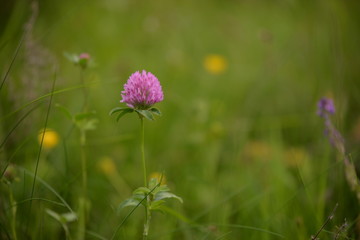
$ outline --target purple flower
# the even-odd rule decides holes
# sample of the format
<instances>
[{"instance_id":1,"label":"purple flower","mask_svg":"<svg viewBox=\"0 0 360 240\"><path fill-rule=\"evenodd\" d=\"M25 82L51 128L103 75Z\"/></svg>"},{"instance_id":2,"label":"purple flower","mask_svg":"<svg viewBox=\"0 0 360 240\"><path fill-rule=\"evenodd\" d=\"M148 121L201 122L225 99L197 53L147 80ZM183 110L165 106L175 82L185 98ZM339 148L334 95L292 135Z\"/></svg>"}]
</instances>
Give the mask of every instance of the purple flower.
<instances>
[{"instance_id":1,"label":"purple flower","mask_svg":"<svg viewBox=\"0 0 360 240\"><path fill-rule=\"evenodd\" d=\"M321 98L318 103L318 109L317 114L321 117L325 117L329 115L329 114L333 114L335 113L335 109L334 104L332 99L323 97L325 98Z\"/></svg>"},{"instance_id":2,"label":"purple flower","mask_svg":"<svg viewBox=\"0 0 360 240\"><path fill-rule=\"evenodd\" d=\"M89 54L87 53L82 53L79 55L79 59L90 59L91 58Z\"/></svg>"},{"instance_id":3,"label":"purple flower","mask_svg":"<svg viewBox=\"0 0 360 240\"><path fill-rule=\"evenodd\" d=\"M148 109L153 105L158 102L162 101L164 97L161 85L157 78L151 73L144 70L141 73L138 71L132 74L129 78L126 84L124 84L124 91L121 92L122 100L119 102L124 102L130 107L136 109L144 110Z\"/></svg>"},{"instance_id":4,"label":"purple flower","mask_svg":"<svg viewBox=\"0 0 360 240\"><path fill-rule=\"evenodd\" d=\"M90 54L86 53L82 53L78 56L77 60L77 64L78 64L84 69L86 69L88 66L90 62L91 58Z\"/></svg>"},{"instance_id":5,"label":"purple flower","mask_svg":"<svg viewBox=\"0 0 360 240\"><path fill-rule=\"evenodd\" d=\"M335 107L332 99L323 97L319 100L318 105L318 109L317 113L320 117L324 118L325 131L324 132L331 144L333 146L342 153L344 152L344 143L345 143L344 139L341 134L336 128L333 124L329 116L330 114L334 114L335 112Z\"/></svg>"}]
</instances>

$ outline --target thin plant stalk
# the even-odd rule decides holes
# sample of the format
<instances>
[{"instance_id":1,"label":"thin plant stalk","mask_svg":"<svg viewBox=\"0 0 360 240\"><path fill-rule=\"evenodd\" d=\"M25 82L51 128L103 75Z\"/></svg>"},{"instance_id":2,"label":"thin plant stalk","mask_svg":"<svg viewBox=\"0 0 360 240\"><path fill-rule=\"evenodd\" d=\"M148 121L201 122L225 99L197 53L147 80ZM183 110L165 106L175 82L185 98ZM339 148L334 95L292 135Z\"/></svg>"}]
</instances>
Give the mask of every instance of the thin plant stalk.
<instances>
[{"instance_id":1,"label":"thin plant stalk","mask_svg":"<svg viewBox=\"0 0 360 240\"><path fill-rule=\"evenodd\" d=\"M147 185L147 173L146 169L145 152L145 135L144 124L144 120L143 116L140 116L141 126L141 147L142 163L143 167L144 183L145 188ZM143 235L143 240L147 240L147 238L149 230L151 216L151 212L149 206L150 201L149 196L146 197L145 210L145 219Z\"/></svg>"},{"instance_id":2,"label":"thin plant stalk","mask_svg":"<svg viewBox=\"0 0 360 240\"><path fill-rule=\"evenodd\" d=\"M82 192L82 196L79 200L79 220L78 239L81 240L85 239L86 224L87 212L87 171L86 148L86 131L82 129L80 129L80 145L81 157L82 179L82 186L83 190ZM84 74L84 69L80 67L80 79L81 83L83 86L83 92L84 102L82 107L82 111L85 112L87 111L87 107L88 95L87 91L85 87Z\"/></svg>"},{"instance_id":3,"label":"thin plant stalk","mask_svg":"<svg viewBox=\"0 0 360 240\"><path fill-rule=\"evenodd\" d=\"M85 70L82 68L80 68L80 79L81 83L83 86L83 91L84 101L82 109L85 113L87 110L88 94L86 87L85 88L85 83L84 76Z\"/></svg>"},{"instance_id":4,"label":"thin plant stalk","mask_svg":"<svg viewBox=\"0 0 360 240\"><path fill-rule=\"evenodd\" d=\"M86 152L85 148L86 142L86 136L85 131L81 130L80 142L81 146L81 156L82 174L83 194L83 197L86 198L87 192L87 169Z\"/></svg>"},{"instance_id":5,"label":"thin plant stalk","mask_svg":"<svg viewBox=\"0 0 360 240\"><path fill-rule=\"evenodd\" d=\"M149 233L150 221L151 217L151 213L150 209L148 205L149 201L149 196L147 196L146 199L145 217L144 231L143 236L143 240L147 240L147 237Z\"/></svg>"},{"instance_id":6,"label":"thin plant stalk","mask_svg":"<svg viewBox=\"0 0 360 240\"><path fill-rule=\"evenodd\" d=\"M142 116L140 116L141 124L141 147L142 163L143 167L144 183L145 188L147 185L147 176L146 169L145 152L144 146L145 144L145 137L144 124L144 120Z\"/></svg>"},{"instance_id":7,"label":"thin plant stalk","mask_svg":"<svg viewBox=\"0 0 360 240\"><path fill-rule=\"evenodd\" d=\"M86 227L87 207L87 170L86 155L85 151L86 141L86 136L85 131L81 130L80 133L81 163L82 167L82 182L83 188L82 195L79 200L79 223L78 236L78 240L83 240L85 235Z\"/></svg>"},{"instance_id":8,"label":"thin plant stalk","mask_svg":"<svg viewBox=\"0 0 360 240\"><path fill-rule=\"evenodd\" d=\"M145 216L145 220L143 236L143 240L147 240L147 238L149 230L151 217L151 213L149 205L150 200L150 196L148 195L146 199Z\"/></svg>"}]
</instances>

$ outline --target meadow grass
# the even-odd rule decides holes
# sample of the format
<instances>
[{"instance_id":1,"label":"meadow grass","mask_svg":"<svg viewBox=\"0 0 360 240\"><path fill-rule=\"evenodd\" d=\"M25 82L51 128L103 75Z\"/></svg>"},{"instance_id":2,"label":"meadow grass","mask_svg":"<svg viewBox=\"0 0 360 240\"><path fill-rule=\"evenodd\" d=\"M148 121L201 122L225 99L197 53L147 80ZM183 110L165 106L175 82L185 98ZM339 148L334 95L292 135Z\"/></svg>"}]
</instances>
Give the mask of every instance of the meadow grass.
<instances>
[{"instance_id":1,"label":"meadow grass","mask_svg":"<svg viewBox=\"0 0 360 240\"><path fill-rule=\"evenodd\" d=\"M316 102L323 96L333 97L337 110L331 121L345 138L347 152L354 166L358 165L360 85L358 43L360 39L359 17L360 3L336 0L320 1L174 1L81 1L39 1L38 6L22 0L4 7L9 14L0 14L0 82L0 171L2 175L0 189L0 239L141 239L144 221L144 211L141 206L118 209L120 203L131 196L131 191L144 184L141 159L139 119L134 113L118 122L107 113L115 106L120 106L120 91L131 73L145 69L155 74L163 86L164 101L157 104L163 114L153 122L144 122L146 131L144 152L147 160L147 172L163 172L172 191L184 200L183 205L171 199L165 213L156 212L152 214L148 239L175 240L179 239L190 240L246 239L250 240L291 239L310 239L320 230L319 239L357 239L359 235L359 202L347 181L342 157L329 143L324 134L323 120L316 115ZM83 111L85 96L87 110L96 112L97 127L86 133L86 144L80 144L81 133L63 108L74 116ZM65 52L77 54L88 52L94 62L80 77L78 68L64 56ZM79 228L82 195L87 199L83 213L84 231ZM53 129L60 137L56 140L47 138L43 128ZM43 141L54 141L53 147L46 148ZM86 154L86 166L80 161ZM322 230L329 216L333 216Z\"/></svg>"}]
</instances>

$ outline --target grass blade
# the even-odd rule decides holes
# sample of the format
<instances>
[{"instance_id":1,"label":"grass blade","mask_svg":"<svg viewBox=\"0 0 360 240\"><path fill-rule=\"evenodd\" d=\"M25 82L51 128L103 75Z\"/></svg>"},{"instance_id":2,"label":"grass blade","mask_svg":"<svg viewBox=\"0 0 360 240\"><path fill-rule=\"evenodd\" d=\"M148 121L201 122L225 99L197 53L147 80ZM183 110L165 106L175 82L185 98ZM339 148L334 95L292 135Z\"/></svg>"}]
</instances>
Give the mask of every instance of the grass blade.
<instances>
[{"instance_id":1,"label":"grass blade","mask_svg":"<svg viewBox=\"0 0 360 240\"><path fill-rule=\"evenodd\" d=\"M215 224L217 223L213 224L212 225L228 227L235 228L243 229L252 230L265 233L285 239L284 238L286 237L282 235L281 234L264 229L256 227L243 225L233 224Z\"/></svg>"},{"instance_id":2,"label":"grass blade","mask_svg":"<svg viewBox=\"0 0 360 240\"><path fill-rule=\"evenodd\" d=\"M40 144L39 150L36 163L34 175L32 184L32 188L30 198L31 199L33 198L35 187L35 183L37 178L37 174L42 150L43 140L44 142L45 131L43 131ZM48 128L47 127L48 120L52 102L56 79L56 71L55 69L54 79L53 81L50 99L47 111L45 120L44 129ZM30 200L30 204L28 212L31 213L32 201L33 200ZM26 233L28 229L28 225L30 218L29 218L26 229Z\"/></svg>"},{"instance_id":3,"label":"grass blade","mask_svg":"<svg viewBox=\"0 0 360 240\"><path fill-rule=\"evenodd\" d=\"M6 165L3 170L1 174L1 178L0 176L1 179L4 175L6 171L8 166L11 164L12 160L17 153L31 138L32 137L29 137L24 141L17 147L13 153L9 158L5 165Z\"/></svg>"},{"instance_id":4,"label":"grass blade","mask_svg":"<svg viewBox=\"0 0 360 240\"><path fill-rule=\"evenodd\" d=\"M17 203L12 205L6 210L9 210L14 207L25 203L30 201L35 200L42 201L54 204L55 205L66 207L66 205L62 203L61 203L51 200L43 198L31 198L33 199L28 198L18 202L15 202Z\"/></svg>"},{"instance_id":5,"label":"grass blade","mask_svg":"<svg viewBox=\"0 0 360 240\"><path fill-rule=\"evenodd\" d=\"M9 132L6 136L3 141L0 145L0 149L4 146L7 140L11 135L12 133L20 124L27 116L37 108L38 108L40 104L37 105L31 109L22 117L20 119L15 125Z\"/></svg>"},{"instance_id":6,"label":"grass blade","mask_svg":"<svg viewBox=\"0 0 360 240\"><path fill-rule=\"evenodd\" d=\"M62 198L60 194L56 192L57 191L42 179L41 178L36 176L31 172L24 168L19 168L24 171L24 173L32 177L42 184L44 186L56 196L66 207L70 212L75 213L66 201Z\"/></svg>"},{"instance_id":7,"label":"grass blade","mask_svg":"<svg viewBox=\"0 0 360 240\"><path fill-rule=\"evenodd\" d=\"M25 29L19 42L16 49L15 50L15 51L9 66L7 70L0 86L0 92L2 88L14 63L16 58L18 55L20 49L27 33L28 29Z\"/></svg>"}]
</instances>

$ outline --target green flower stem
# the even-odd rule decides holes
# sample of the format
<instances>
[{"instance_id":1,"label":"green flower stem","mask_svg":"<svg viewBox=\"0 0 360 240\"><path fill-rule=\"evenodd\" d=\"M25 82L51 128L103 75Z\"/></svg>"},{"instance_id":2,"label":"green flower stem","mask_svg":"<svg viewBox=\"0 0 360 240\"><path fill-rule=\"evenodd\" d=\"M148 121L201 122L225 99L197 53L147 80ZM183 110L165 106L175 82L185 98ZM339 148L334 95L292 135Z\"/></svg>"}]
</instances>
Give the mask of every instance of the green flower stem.
<instances>
[{"instance_id":1,"label":"green flower stem","mask_svg":"<svg viewBox=\"0 0 360 240\"><path fill-rule=\"evenodd\" d=\"M87 167L86 158L85 149L86 139L86 135L84 130L81 130L80 134L81 134L80 138L81 150L81 156L82 172L82 176L83 190L83 194L84 198L86 197L87 187Z\"/></svg>"},{"instance_id":2,"label":"green flower stem","mask_svg":"<svg viewBox=\"0 0 360 240\"><path fill-rule=\"evenodd\" d=\"M81 159L82 171L82 184L83 186L82 197L79 198L79 221L78 236L77 240L81 240L85 239L86 224L87 210L87 170L86 155L85 151L86 139L86 134L84 130L80 130Z\"/></svg>"},{"instance_id":3,"label":"green flower stem","mask_svg":"<svg viewBox=\"0 0 360 240\"><path fill-rule=\"evenodd\" d=\"M150 204L150 196L147 196L146 202L145 213L145 220L143 236L143 240L147 240L148 233L149 231L151 216L151 211L149 206Z\"/></svg>"},{"instance_id":4,"label":"green flower stem","mask_svg":"<svg viewBox=\"0 0 360 240\"><path fill-rule=\"evenodd\" d=\"M140 117L141 125L141 151L143 168L144 180L144 186L147 187L147 173L146 169L145 152L145 140L144 121L144 117L142 116L138 116ZM150 206L149 208L150 202L150 196L147 196L145 206L145 219L143 235L143 240L147 240L147 238L149 230L151 215Z\"/></svg>"},{"instance_id":5,"label":"green flower stem","mask_svg":"<svg viewBox=\"0 0 360 240\"><path fill-rule=\"evenodd\" d=\"M145 143L144 130L144 119L141 115L140 117L141 123L141 146L142 162L143 166L144 182L144 187L147 187L147 176L146 169L145 152L144 147Z\"/></svg>"},{"instance_id":6,"label":"green flower stem","mask_svg":"<svg viewBox=\"0 0 360 240\"><path fill-rule=\"evenodd\" d=\"M85 71L82 67L80 70L80 79L82 86L83 84L82 90L83 88L84 101L82 109L85 113L87 110L88 94L85 84L84 75Z\"/></svg>"}]
</instances>

